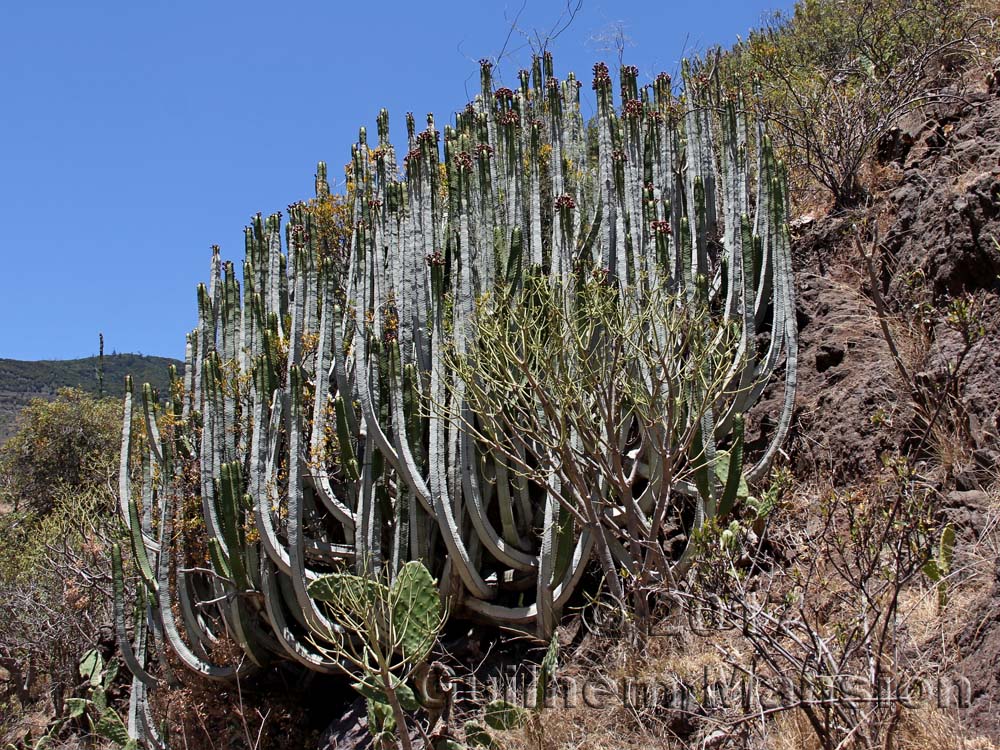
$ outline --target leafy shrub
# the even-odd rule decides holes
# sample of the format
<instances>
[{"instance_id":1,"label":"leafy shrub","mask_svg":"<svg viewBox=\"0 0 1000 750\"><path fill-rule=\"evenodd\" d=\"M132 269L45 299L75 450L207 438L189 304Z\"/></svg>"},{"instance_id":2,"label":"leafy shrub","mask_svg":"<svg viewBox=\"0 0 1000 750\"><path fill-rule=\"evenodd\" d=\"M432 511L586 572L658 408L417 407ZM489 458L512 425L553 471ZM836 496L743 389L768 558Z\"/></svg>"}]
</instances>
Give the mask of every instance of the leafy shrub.
<instances>
[{"instance_id":1,"label":"leafy shrub","mask_svg":"<svg viewBox=\"0 0 1000 750\"><path fill-rule=\"evenodd\" d=\"M0 683L0 703L8 703L7 715L14 715L14 702L23 708L42 700L41 708L59 717L63 712L65 699L73 695L78 685L77 671L82 653L99 640L110 640L112 616L110 562L108 558L108 521L101 509L107 507L109 496L98 491L76 492L63 488L54 499L51 511L42 518L17 511L0 516L0 536L6 541L0 548L0 665L7 671L7 684ZM103 628L107 637L101 638Z\"/></svg>"},{"instance_id":2,"label":"leafy shrub","mask_svg":"<svg viewBox=\"0 0 1000 750\"><path fill-rule=\"evenodd\" d=\"M978 15L975 5L964 0L799 0L792 14L778 13L735 54L741 65L748 66L759 78L765 116L784 147L785 156L793 170L804 173L829 190L838 208L847 208L863 200L866 191L860 176L861 166L877 142L903 114L931 100L942 97L942 82L954 82L954 69L973 57L992 31L992 25Z\"/></svg>"},{"instance_id":3,"label":"leafy shrub","mask_svg":"<svg viewBox=\"0 0 1000 750\"><path fill-rule=\"evenodd\" d=\"M114 400L98 400L78 389L65 388L59 390L57 398L50 402L36 398L22 412L20 430L0 448L0 498L18 510L40 513L51 511L59 496L71 487L82 491L103 490L114 477L120 438L121 406Z\"/></svg>"},{"instance_id":4,"label":"leafy shrub","mask_svg":"<svg viewBox=\"0 0 1000 750\"><path fill-rule=\"evenodd\" d=\"M16 722L19 715L39 710L60 720L53 724L56 734L68 732L73 723L61 720L67 713L66 702L83 691L78 669L83 652L100 642L109 656L113 649L110 559L108 555L114 521L114 466L118 450L120 407L112 401L99 401L79 390L63 389L54 402L35 400L23 413L21 430L0 449L0 498L14 508L0 515L0 630L0 714Z\"/></svg>"},{"instance_id":5,"label":"leafy shrub","mask_svg":"<svg viewBox=\"0 0 1000 750\"><path fill-rule=\"evenodd\" d=\"M734 722L739 726L750 725L764 704L770 713L801 712L821 748L900 747L901 711L913 705L915 686L933 684L939 664L915 637L917 614L903 603L907 597L936 589L935 599L945 603L955 532L935 519L933 489L903 460L886 459L888 472L864 488L831 493L816 507L816 522L799 529L788 523L789 513L782 513L781 544L786 550L809 550L790 564L777 564L757 538L737 523L728 543L721 543L730 529L715 537L707 533L700 538L705 550L696 563L691 589L671 592L701 636L728 630L754 655L753 659L725 657L724 664L755 683L750 709Z\"/></svg>"}]
</instances>

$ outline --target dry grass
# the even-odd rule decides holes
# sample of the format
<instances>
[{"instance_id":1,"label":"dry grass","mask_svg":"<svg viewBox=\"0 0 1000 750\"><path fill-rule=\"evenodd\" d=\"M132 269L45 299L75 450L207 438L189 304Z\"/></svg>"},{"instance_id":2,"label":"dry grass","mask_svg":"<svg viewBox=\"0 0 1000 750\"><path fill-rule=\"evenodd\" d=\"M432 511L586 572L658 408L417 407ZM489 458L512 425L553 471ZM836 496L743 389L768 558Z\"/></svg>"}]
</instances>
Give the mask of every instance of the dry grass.
<instances>
[{"instance_id":1,"label":"dry grass","mask_svg":"<svg viewBox=\"0 0 1000 750\"><path fill-rule=\"evenodd\" d=\"M623 640L585 640L576 651L563 654L559 675L563 678L615 686L599 706L557 704L545 709L532 728L499 735L499 747L515 750L581 750L675 748L766 750L822 750L816 735L802 711L792 708L751 722L741 722L738 707L713 707L693 715L659 706L629 704L621 699L623 681L702 685L703 675L724 676L727 660L738 660L750 667L750 651L738 630L696 635L681 621L666 619L659 630L668 634L631 647ZM945 606L939 604L936 588L922 578L901 592L899 668L909 675L932 680L956 673L956 639L967 627L986 583L994 574L1000 546L1000 494L996 493L980 538L958 545ZM992 750L998 746L964 725L962 712L925 703L901 708L890 746L895 750ZM815 530L815 507L822 488L801 486L786 502L772 533L786 542L793 568L805 566L817 551L808 544ZM828 613L831 628L843 615L828 605L837 593L832 580L820 575L809 593L808 607Z\"/></svg>"},{"instance_id":2,"label":"dry grass","mask_svg":"<svg viewBox=\"0 0 1000 750\"><path fill-rule=\"evenodd\" d=\"M903 713L899 733L894 737L893 750L995 750L996 745L984 737L968 737L953 715L943 710L927 707L920 707ZM786 712L771 722L760 750L823 750L802 712Z\"/></svg>"}]
</instances>

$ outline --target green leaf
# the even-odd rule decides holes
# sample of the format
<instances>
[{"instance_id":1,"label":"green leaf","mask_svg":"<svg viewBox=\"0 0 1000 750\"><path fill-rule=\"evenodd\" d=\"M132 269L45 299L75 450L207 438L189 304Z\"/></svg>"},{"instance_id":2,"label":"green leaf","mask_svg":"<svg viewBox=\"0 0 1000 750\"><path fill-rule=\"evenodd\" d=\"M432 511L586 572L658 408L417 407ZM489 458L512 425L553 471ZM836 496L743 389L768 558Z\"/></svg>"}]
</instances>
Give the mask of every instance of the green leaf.
<instances>
[{"instance_id":1,"label":"green leaf","mask_svg":"<svg viewBox=\"0 0 1000 750\"><path fill-rule=\"evenodd\" d=\"M936 560L932 559L926 562L922 568L923 573L933 582L936 583L940 581L942 577L941 572Z\"/></svg>"},{"instance_id":2,"label":"green leaf","mask_svg":"<svg viewBox=\"0 0 1000 750\"><path fill-rule=\"evenodd\" d=\"M951 524L947 524L942 531L939 547L938 558L938 564L944 574L947 574L950 570L953 557L955 542L955 531Z\"/></svg>"},{"instance_id":3,"label":"green leaf","mask_svg":"<svg viewBox=\"0 0 1000 750\"><path fill-rule=\"evenodd\" d=\"M420 561L410 561L401 568L389 592L394 640L399 642L402 656L411 663L424 659L436 640L441 622L441 603L437 587L427 568Z\"/></svg>"},{"instance_id":4,"label":"green leaf","mask_svg":"<svg viewBox=\"0 0 1000 750\"><path fill-rule=\"evenodd\" d=\"M377 602L386 600L389 590L382 584L369 578L346 573L334 573L321 576L309 584L308 592L314 599L330 603L347 611L357 614L363 614L373 609Z\"/></svg>"},{"instance_id":5,"label":"green leaf","mask_svg":"<svg viewBox=\"0 0 1000 750\"><path fill-rule=\"evenodd\" d=\"M96 734L109 740L120 746L124 746L128 743L129 739L126 727L116 712L113 709L109 708L103 712L94 729Z\"/></svg>"},{"instance_id":6,"label":"green leaf","mask_svg":"<svg viewBox=\"0 0 1000 750\"><path fill-rule=\"evenodd\" d=\"M368 680L373 678L367 678L364 680L351 683L351 687L369 701L388 705L388 699L383 689L372 684Z\"/></svg>"},{"instance_id":7,"label":"green leaf","mask_svg":"<svg viewBox=\"0 0 1000 750\"><path fill-rule=\"evenodd\" d=\"M539 711L543 709L545 704L545 697L551 680L554 678L558 665L559 644L555 635L553 635L545 655L541 663L541 667L537 678L535 711Z\"/></svg>"},{"instance_id":8,"label":"green leaf","mask_svg":"<svg viewBox=\"0 0 1000 750\"><path fill-rule=\"evenodd\" d=\"M97 649L90 649L82 656L79 666L79 672L82 678L89 680L91 687L98 687L101 683L101 673L103 669L103 658Z\"/></svg>"},{"instance_id":9,"label":"green leaf","mask_svg":"<svg viewBox=\"0 0 1000 750\"><path fill-rule=\"evenodd\" d=\"M112 661L107 664L103 677L103 687L105 690L109 690L113 684L119 672L119 665L117 661Z\"/></svg>"},{"instance_id":10,"label":"green leaf","mask_svg":"<svg viewBox=\"0 0 1000 750\"><path fill-rule=\"evenodd\" d=\"M415 711L419 709L420 705L412 689L402 681L394 687L396 695L401 707L405 710L410 711Z\"/></svg>"},{"instance_id":11,"label":"green leaf","mask_svg":"<svg viewBox=\"0 0 1000 750\"><path fill-rule=\"evenodd\" d=\"M498 746L486 728L476 722L470 721L464 725L464 732L466 741L470 747L481 747L495 750Z\"/></svg>"},{"instance_id":12,"label":"green leaf","mask_svg":"<svg viewBox=\"0 0 1000 750\"><path fill-rule=\"evenodd\" d=\"M377 742L384 738L395 730L395 720L393 716L391 707L387 704L367 699L366 703L368 726L370 732Z\"/></svg>"},{"instance_id":13,"label":"green leaf","mask_svg":"<svg viewBox=\"0 0 1000 750\"><path fill-rule=\"evenodd\" d=\"M388 705L389 701L383 685L378 677L374 675L368 675L364 680L352 683L351 687L367 699L371 701ZM408 711L417 711L420 706L412 689L397 677L393 675L392 686L401 707Z\"/></svg>"},{"instance_id":14,"label":"green leaf","mask_svg":"<svg viewBox=\"0 0 1000 750\"><path fill-rule=\"evenodd\" d=\"M522 708L503 700L494 700L484 708L484 720L489 727L500 731L516 729L524 726L528 720L528 712Z\"/></svg>"},{"instance_id":15,"label":"green leaf","mask_svg":"<svg viewBox=\"0 0 1000 750\"><path fill-rule=\"evenodd\" d=\"M78 718L84 714L89 703L88 699L78 698L69 698L64 702L70 719L74 719Z\"/></svg>"}]
</instances>

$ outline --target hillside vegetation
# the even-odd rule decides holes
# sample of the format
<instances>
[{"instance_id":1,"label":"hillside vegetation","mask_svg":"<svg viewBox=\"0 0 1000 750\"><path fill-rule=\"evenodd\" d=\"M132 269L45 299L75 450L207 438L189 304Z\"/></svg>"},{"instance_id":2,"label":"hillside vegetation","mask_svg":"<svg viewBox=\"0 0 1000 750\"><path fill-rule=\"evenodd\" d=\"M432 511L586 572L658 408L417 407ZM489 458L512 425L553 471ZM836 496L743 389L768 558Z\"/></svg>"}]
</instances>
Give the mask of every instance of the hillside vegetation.
<instances>
[{"instance_id":1,"label":"hillside vegetation","mask_svg":"<svg viewBox=\"0 0 1000 750\"><path fill-rule=\"evenodd\" d=\"M0 445L14 433L18 414L34 398L53 400L60 388L77 388L92 395L99 395L99 358L95 356L82 359L26 361L0 358ZM168 378L168 367L172 364L182 369L183 363L169 358L131 354L112 354L104 356L104 395L120 399L124 393L125 376L131 374L140 382L148 382L158 389L166 388Z\"/></svg>"}]
</instances>

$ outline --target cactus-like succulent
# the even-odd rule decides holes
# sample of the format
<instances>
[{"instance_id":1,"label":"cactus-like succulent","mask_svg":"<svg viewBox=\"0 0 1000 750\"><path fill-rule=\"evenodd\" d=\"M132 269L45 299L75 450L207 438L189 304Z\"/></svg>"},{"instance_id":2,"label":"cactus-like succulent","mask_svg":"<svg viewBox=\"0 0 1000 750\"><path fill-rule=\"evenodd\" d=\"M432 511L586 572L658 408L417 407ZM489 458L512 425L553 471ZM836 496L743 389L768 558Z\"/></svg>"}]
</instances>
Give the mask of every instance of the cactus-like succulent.
<instances>
[{"instance_id":1,"label":"cactus-like succulent","mask_svg":"<svg viewBox=\"0 0 1000 750\"><path fill-rule=\"evenodd\" d=\"M96 649L91 649L84 654L79 665L80 676L86 681L89 695L85 698L71 698L66 701L67 714L66 718L70 720L79 720L85 717L93 734L110 742L113 746L129 750L138 750L138 739L130 736L126 725L113 707L109 706L108 693L118 673L117 663L106 664L100 652ZM45 743L39 743L36 747L43 747ZM62 726L61 720L56 726Z\"/></svg>"},{"instance_id":2,"label":"cactus-like succulent","mask_svg":"<svg viewBox=\"0 0 1000 750\"><path fill-rule=\"evenodd\" d=\"M403 748L410 747L410 728L404 712L417 710L419 706L416 695L406 681L424 662L436 640L444 620L438 588L426 567L420 561L410 561L403 565L390 584L369 576L346 573L334 573L321 576L309 584L308 593L323 604L336 630L327 645L316 643L317 650L358 671L360 679L351 685L367 700L370 728L377 744L394 729Z\"/></svg>"},{"instance_id":3,"label":"cactus-like succulent","mask_svg":"<svg viewBox=\"0 0 1000 750\"><path fill-rule=\"evenodd\" d=\"M148 652L173 652L181 664L211 679L228 679L278 658L328 673L351 667L335 654L350 639L327 606L341 590L378 600L410 586L420 597L397 597L403 656L418 660L427 654L426 627L439 616L425 593L432 576L452 615L534 630L547 639L592 561L622 598L619 570L665 582L682 577L691 552L678 553L666 529L680 527L688 538L708 519L729 513L741 496L741 483L763 476L788 428L796 377L796 336L784 173L761 126L749 127L741 100L725 96L709 65L685 64L683 100L675 99L668 78L640 91L634 69L622 70L623 111L616 110L607 66L595 67L596 135L588 142L575 76L559 83L547 58L521 76L518 90L495 87L491 65L482 65L482 93L441 133L429 116L422 132L408 117L409 155L397 166L386 112L378 114L378 146L370 147L363 129L348 166L351 218L346 246L322 238L316 205L330 199L325 164L316 170L317 203L290 205L283 235L281 214L255 217L246 231L242 282L215 249L208 284L198 286L198 325L188 336L183 382L174 375L170 394L126 389L120 499L143 603L129 664L138 677L131 728L148 729ZM743 465L742 418L783 366L786 396L769 444L752 466ZM214 662L217 643L233 639L247 656L238 666ZM600 398L579 385L612 378ZM555 412L544 386L564 381ZM522 415L550 431L519 430ZM586 433L601 430L596 448ZM486 359L505 350L511 360Z\"/></svg>"},{"instance_id":4,"label":"cactus-like succulent","mask_svg":"<svg viewBox=\"0 0 1000 750\"><path fill-rule=\"evenodd\" d=\"M951 572L954 553L955 537L954 527L950 524L946 524L942 530L934 556L927 561L923 567L923 571L930 581L936 585L938 594L938 607L944 607L947 603L948 595L946 579Z\"/></svg>"}]
</instances>

